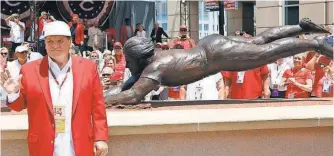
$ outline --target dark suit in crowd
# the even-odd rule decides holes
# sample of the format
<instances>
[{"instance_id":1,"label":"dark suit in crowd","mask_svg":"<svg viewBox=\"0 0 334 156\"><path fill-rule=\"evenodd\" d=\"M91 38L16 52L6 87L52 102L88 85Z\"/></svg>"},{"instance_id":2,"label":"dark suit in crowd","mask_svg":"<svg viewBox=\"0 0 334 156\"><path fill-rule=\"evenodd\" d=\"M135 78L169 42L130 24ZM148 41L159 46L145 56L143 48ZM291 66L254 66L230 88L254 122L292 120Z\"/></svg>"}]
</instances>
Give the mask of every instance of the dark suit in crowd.
<instances>
[{"instance_id":1,"label":"dark suit in crowd","mask_svg":"<svg viewBox=\"0 0 334 156\"><path fill-rule=\"evenodd\" d=\"M158 42L162 43L162 33L165 37L169 38L165 31L162 29L164 28L158 27L157 32L155 28L153 28L150 36L151 36L153 42L154 40L157 44Z\"/></svg>"}]
</instances>

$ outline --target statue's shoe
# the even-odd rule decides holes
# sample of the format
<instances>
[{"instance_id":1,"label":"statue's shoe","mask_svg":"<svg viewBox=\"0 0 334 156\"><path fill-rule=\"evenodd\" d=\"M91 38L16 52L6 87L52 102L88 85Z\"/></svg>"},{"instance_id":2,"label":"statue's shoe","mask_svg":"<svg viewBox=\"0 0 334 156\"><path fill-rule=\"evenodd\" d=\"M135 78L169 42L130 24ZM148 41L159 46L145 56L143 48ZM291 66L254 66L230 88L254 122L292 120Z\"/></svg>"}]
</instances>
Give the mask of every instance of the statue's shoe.
<instances>
[{"instance_id":1,"label":"statue's shoe","mask_svg":"<svg viewBox=\"0 0 334 156\"><path fill-rule=\"evenodd\" d=\"M326 30L324 27L314 23L308 18L304 18L299 22L299 26L304 30L308 32L321 33L330 33L330 31Z\"/></svg>"},{"instance_id":2,"label":"statue's shoe","mask_svg":"<svg viewBox=\"0 0 334 156\"><path fill-rule=\"evenodd\" d=\"M323 35L322 36L318 36L313 39L317 41L318 41L319 45L317 49L315 50L321 54L325 55L329 58L333 59L333 36L329 36Z\"/></svg>"}]
</instances>

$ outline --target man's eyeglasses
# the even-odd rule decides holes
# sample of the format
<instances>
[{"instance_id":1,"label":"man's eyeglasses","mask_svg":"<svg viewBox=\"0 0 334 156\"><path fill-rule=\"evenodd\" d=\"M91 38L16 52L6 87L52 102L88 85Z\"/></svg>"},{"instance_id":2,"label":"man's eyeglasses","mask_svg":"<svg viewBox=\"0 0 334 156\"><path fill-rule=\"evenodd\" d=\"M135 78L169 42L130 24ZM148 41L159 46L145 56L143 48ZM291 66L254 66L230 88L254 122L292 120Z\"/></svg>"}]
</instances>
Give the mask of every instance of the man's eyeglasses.
<instances>
[{"instance_id":1,"label":"man's eyeglasses","mask_svg":"<svg viewBox=\"0 0 334 156\"><path fill-rule=\"evenodd\" d=\"M56 41L48 40L47 43L48 44L52 46L56 44L58 45L62 45L60 44L64 43L64 40L59 40L55 42Z\"/></svg>"},{"instance_id":2,"label":"man's eyeglasses","mask_svg":"<svg viewBox=\"0 0 334 156\"><path fill-rule=\"evenodd\" d=\"M7 53L1 53L2 56L7 56L9 54Z\"/></svg>"}]
</instances>

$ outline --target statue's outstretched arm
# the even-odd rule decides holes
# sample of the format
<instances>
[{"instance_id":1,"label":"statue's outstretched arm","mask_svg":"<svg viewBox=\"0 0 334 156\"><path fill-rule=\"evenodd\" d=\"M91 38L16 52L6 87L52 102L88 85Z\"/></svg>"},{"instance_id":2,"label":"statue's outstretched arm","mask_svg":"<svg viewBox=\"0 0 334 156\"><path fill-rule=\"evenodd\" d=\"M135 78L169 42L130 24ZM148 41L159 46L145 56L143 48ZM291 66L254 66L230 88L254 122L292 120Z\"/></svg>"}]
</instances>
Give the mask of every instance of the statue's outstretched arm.
<instances>
[{"instance_id":1,"label":"statue's outstretched arm","mask_svg":"<svg viewBox=\"0 0 334 156\"><path fill-rule=\"evenodd\" d=\"M159 85L158 81L148 78L139 78L139 80L135 83L133 87L125 91L121 92L117 94L108 94L108 90L106 93L105 91L105 97L104 97L107 107L109 107L113 105L114 104L136 104L140 102L147 94Z\"/></svg>"}]
</instances>

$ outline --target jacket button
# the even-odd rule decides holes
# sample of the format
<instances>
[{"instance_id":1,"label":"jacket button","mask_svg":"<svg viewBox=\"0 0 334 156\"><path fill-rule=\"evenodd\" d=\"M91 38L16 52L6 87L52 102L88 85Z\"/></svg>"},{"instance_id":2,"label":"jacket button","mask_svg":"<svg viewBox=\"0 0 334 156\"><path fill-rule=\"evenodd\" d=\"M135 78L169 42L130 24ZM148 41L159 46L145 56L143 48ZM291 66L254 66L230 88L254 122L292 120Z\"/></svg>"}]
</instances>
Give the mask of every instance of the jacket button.
<instances>
[{"instance_id":1,"label":"jacket button","mask_svg":"<svg viewBox=\"0 0 334 156\"><path fill-rule=\"evenodd\" d=\"M52 144L55 142L52 140L51 143Z\"/></svg>"}]
</instances>

